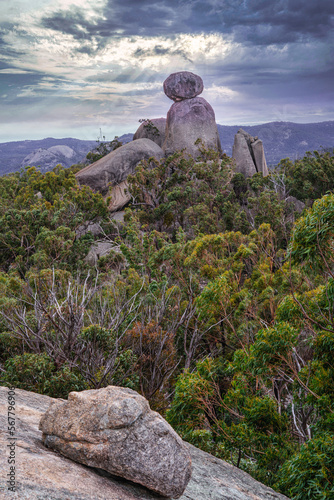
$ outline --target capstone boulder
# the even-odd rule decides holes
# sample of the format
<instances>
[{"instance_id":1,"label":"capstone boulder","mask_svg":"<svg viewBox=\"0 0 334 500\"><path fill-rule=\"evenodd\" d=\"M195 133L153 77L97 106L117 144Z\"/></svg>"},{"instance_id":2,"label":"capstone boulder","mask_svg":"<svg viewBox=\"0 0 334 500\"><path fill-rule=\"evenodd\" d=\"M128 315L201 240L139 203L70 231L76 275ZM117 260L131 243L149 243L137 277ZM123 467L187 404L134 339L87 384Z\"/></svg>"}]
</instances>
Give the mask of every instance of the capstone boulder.
<instances>
[{"instance_id":1,"label":"capstone boulder","mask_svg":"<svg viewBox=\"0 0 334 500\"><path fill-rule=\"evenodd\" d=\"M190 72L184 71L181 72L173 73L164 81L163 86L165 94L171 99L175 101L181 101L181 100L193 98L197 96L202 93L203 89L203 82L201 77Z\"/></svg>"},{"instance_id":2,"label":"capstone boulder","mask_svg":"<svg viewBox=\"0 0 334 500\"><path fill-rule=\"evenodd\" d=\"M147 400L131 389L109 386L103 389L69 393L68 401L60 401L51 405L40 421L44 444L48 447L79 463L98 468L140 484L163 496L177 498L181 496L187 485L191 476L191 461L189 451L181 439L171 427L158 413L151 411Z\"/></svg>"}]
</instances>

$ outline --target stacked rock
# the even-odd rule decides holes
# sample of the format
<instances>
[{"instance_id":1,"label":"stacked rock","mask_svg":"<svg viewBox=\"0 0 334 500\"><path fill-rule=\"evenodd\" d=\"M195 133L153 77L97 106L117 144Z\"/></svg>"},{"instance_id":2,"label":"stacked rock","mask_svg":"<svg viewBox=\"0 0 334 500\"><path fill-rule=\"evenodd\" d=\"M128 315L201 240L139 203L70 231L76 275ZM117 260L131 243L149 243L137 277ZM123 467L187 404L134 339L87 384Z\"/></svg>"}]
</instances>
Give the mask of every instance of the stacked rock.
<instances>
[{"instance_id":1,"label":"stacked rock","mask_svg":"<svg viewBox=\"0 0 334 500\"><path fill-rule=\"evenodd\" d=\"M195 145L196 139L200 139L205 147L221 152L221 146L213 109L207 101L201 97L197 97L203 90L203 82L200 76L184 71L171 74L165 81L163 85L165 94L174 101L167 115L165 135L165 140L162 147L166 155L172 154L176 151L183 149L190 155L196 158L200 155L199 145Z\"/></svg>"}]
</instances>

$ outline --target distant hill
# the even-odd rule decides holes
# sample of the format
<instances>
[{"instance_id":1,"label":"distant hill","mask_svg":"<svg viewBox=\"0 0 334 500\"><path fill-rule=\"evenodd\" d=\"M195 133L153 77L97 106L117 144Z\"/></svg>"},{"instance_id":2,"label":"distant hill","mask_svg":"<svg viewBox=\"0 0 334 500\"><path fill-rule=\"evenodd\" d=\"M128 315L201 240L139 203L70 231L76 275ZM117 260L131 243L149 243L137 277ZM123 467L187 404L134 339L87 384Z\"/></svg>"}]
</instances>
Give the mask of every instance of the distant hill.
<instances>
[{"instance_id":1,"label":"distant hill","mask_svg":"<svg viewBox=\"0 0 334 500\"><path fill-rule=\"evenodd\" d=\"M240 125L232 126L217 125L223 149L228 155L232 155L232 147L234 140L234 136L241 127L254 136L258 136L263 141L265 153L268 165L275 165L283 158L289 157L293 160L303 156L305 152L334 147L334 121L306 124L300 124L289 122L274 122L252 126L244 126ZM84 160L87 153L97 145L96 141L87 141L71 138L58 139L47 138L41 140L0 143L0 175L16 171L27 165L39 167L43 172L50 170L59 163L66 167ZM119 137L120 141L124 143L131 141L134 134L129 133Z\"/></svg>"},{"instance_id":2,"label":"distant hill","mask_svg":"<svg viewBox=\"0 0 334 500\"><path fill-rule=\"evenodd\" d=\"M79 162L85 157L89 150L96 146L96 141L86 141L70 138L58 139L50 138L46 138L41 140L31 140L2 143L0 145L0 175L16 171L22 167L27 165L39 167L43 171L51 170L55 166L60 163L67 167Z\"/></svg>"},{"instance_id":3,"label":"distant hill","mask_svg":"<svg viewBox=\"0 0 334 500\"><path fill-rule=\"evenodd\" d=\"M71 138L58 139L50 138L46 138L41 140L31 140L0 143L0 176L12 172L17 171L26 166L36 166L43 172L51 170L57 165L62 164L65 168L83 161L89 151L96 147L97 141L88 141ZM119 138L123 143L129 142L132 138L134 134L126 134Z\"/></svg>"}]
</instances>

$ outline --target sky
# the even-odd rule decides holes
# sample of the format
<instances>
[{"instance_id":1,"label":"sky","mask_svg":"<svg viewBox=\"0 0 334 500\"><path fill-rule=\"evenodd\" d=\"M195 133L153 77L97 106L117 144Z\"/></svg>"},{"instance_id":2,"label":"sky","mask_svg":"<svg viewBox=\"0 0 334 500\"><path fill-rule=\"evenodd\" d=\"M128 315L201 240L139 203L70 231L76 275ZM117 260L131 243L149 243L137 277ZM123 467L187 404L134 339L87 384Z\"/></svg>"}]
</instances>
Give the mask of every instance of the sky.
<instances>
[{"instance_id":1,"label":"sky","mask_svg":"<svg viewBox=\"0 0 334 500\"><path fill-rule=\"evenodd\" d=\"M163 81L172 73L185 70L200 75L204 83L203 97L213 106L217 123L224 125L249 125L275 121L289 121L301 123L334 120L334 0L185 0L0 0L0 142L35 139L72 137L93 140L103 135L108 140L137 129L139 119L165 117L172 103L163 92Z\"/></svg>"}]
</instances>

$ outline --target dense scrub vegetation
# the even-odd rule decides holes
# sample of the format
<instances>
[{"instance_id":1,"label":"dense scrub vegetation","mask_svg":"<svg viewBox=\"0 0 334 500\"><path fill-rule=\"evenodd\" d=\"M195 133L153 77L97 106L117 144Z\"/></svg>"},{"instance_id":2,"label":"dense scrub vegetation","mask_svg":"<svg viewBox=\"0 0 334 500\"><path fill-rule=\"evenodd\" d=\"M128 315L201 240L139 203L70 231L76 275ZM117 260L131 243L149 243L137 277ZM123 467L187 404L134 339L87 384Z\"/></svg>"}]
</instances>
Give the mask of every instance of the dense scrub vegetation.
<instances>
[{"instance_id":1,"label":"dense scrub vegetation","mask_svg":"<svg viewBox=\"0 0 334 500\"><path fill-rule=\"evenodd\" d=\"M0 383L63 398L71 391L114 384L133 388L148 398L152 407L161 412L184 439L246 470L256 478L295 499L310 498L315 499L334 498L334 318L334 194L334 154L316 151L293 163L284 159L266 179L259 173L249 180L233 172L230 159L205 150L199 163L178 153L149 170L142 163L128 182L133 201L122 224L114 221L108 211L108 200L75 182L75 169L58 168L43 175L35 167L0 178ZM113 250L91 267L85 258L96 239L113 242ZM88 231L98 222L98 232Z\"/></svg>"}]
</instances>

